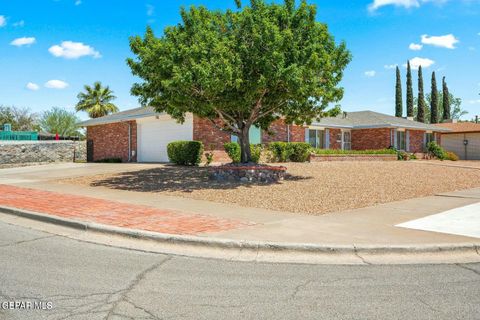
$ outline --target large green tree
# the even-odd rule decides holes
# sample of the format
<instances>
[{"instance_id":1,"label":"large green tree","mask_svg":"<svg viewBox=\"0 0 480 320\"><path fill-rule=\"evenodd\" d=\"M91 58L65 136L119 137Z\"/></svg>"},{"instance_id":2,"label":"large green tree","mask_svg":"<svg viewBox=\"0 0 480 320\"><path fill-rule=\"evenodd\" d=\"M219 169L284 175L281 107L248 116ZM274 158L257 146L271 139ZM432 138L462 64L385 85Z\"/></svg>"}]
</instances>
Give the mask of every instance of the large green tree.
<instances>
[{"instance_id":1,"label":"large green tree","mask_svg":"<svg viewBox=\"0 0 480 320\"><path fill-rule=\"evenodd\" d=\"M444 77L443 76L442 83L442 105L443 113L442 115L444 120L452 119L451 118L450 97L448 87Z\"/></svg>"},{"instance_id":2,"label":"large green tree","mask_svg":"<svg viewBox=\"0 0 480 320\"><path fill-rule=\"evenodd\" d=\"M407 113L407 117L413 117L414 115L414 100L413 89L412 76L410 62L409 60L407 63L407 92L406 101Z\"/></svg>"},{"instance_id":3,"label":"large green tree","mask_svg":"<svg viewBox=\"0 0 480 320\"><path fill-rule=\"evenodd\" d=\"M431 116L430 119L430 123L434 124L439 122L438 113L438 94L436 78L435 72L432 73L431 86L431 91L430 108L430 112Z\"/></svg>"},{"instance_id":4,"label":"large green tree","mask_svg":"<svg viewBox=\"0 0 480 320\"><path fill-rule=\"evenodd\" d=\"M211 11L202 6L181 9L182 22L166 29L161 37L156 37L151 28L147 28L144 38L138 36L130 38L130 46L136 58L127 60L133 74L144 80L132 87L132 94L138 96L142 105L152 106L158 111L166 112L179 121L184 121L186 113L191 113L209 120L220 129L238 137L241 148L241 162L250 162L249 129L254 125L266 130L275 119L283 116L288 123L310 123L313 119L322 117L328 105L341 99L344 91L339 85L351 56L344 43L336 44L326 25L315 21L317 8L303 0L297 7L294 0L285 0L283 4L265 2L261 0L250 0L250 6L244 6L237 0L238 11Z\"/></svg>"},{"instance_id":5,"label":"large green tree","mask_svg":"<svg viewBox=\"0 0 480 320\"><path fill-rule=\"evenodd\" d=\"M91 118L96 118L104 116L113 113L118 112L119 110L116 105L111 102L116 98L113 93L108 86L103 87L101 82L96 81L93 86L85 85L84 88L85 92L80 92L77 97L78 98L78 102L76 106L76 111L83 111L88 113Z\"/></svg>"},{"instance_id":6,"label":"large green tree","mask_svg":"<svg viewBox=\"0 0 480 320\"><path fill-rule=\"evenodd\" d=\"M40 126L43 131L49 133L53 134L57 134L57 133L61 136L79 136L80 134L77 124L79 121L79 119L74 112L70 112L61 108L55 107L50 110L43 113L40 119Z\"/></svg>"},{"instance_id":7,"label":"large green tree","mask_svg":"<svg viewBox=\"0 0 480 320\"><path fill-rule=\"evenodd\" d=\"M398 117L402 117L403 115L403 103L401 77L401 75L399 67L397 65L396 70L396 85L395 106L395 116Z\"/></svg>"},{"instance_id":8,"label":"large green tree","mask_svg":"<svg viewBox=\"0 0 480 320\"><path fill-rule=\"evenodd\" d=\"M417 118L416 116L417 121L424 123L426 119L425 120L425 115L426 107L424 93L423 74L421 65L420 67L419 65L418 76L418 89L417 110Z\"/></svg>"}]
</instances>

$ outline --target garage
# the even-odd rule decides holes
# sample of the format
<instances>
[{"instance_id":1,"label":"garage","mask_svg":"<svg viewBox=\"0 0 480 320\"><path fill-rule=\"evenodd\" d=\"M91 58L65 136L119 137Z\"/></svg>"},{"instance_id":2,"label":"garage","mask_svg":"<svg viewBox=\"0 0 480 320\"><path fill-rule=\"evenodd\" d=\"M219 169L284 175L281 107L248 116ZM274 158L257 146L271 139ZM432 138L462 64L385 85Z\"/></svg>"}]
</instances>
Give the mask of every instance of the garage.
<instances>
[{"instance_id":1,"label":"garage","mask_svg":"<svg viewBox=\"0 0 480 320\"><path fill-rule=\"evenodd\" d=\"M441 140L441 146L447 151L453 152L458 155L461 160L480 160L480 124L468 122L462 123L445 123L438 125L451 130L449 133L442 133Z\"/></svg>"},{"instance_id":2,"label":"garage","mask_svg":"<svg viewBox=\"0 0 480 320\"><path fill-rule=\"evenodd\" d=\"M149 117L138 119L137 122L137 162L168 162L167 147L168 144L173 141L184 140L193 140L193 118L191 115L186 118L185 123L180 124L170 117L166 115L159 116Z\"/></svg>"}]
</instances>

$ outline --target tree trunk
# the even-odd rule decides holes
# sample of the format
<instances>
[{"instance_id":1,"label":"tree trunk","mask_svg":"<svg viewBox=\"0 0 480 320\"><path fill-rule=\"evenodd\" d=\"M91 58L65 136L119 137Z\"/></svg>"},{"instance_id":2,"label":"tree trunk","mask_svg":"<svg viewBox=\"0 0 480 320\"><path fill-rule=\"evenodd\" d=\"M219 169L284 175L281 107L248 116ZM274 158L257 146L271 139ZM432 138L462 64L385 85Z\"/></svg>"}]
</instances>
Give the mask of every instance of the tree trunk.
<instances>
[{"instance_id":1,"label":"tree trunk","mask_svg":"<svg viewBox=\"0 0 480 320\"><path fill-rule=\"evenodd\" d=\"M238 141L240 145L241 151L241 162L244 163L248 163L252 161L251 158L251 154L249 136L249 132L250 126L243 126L245 127L241 128L241 132L239 136L238 137Z\"/></svg>"}]
</instances>

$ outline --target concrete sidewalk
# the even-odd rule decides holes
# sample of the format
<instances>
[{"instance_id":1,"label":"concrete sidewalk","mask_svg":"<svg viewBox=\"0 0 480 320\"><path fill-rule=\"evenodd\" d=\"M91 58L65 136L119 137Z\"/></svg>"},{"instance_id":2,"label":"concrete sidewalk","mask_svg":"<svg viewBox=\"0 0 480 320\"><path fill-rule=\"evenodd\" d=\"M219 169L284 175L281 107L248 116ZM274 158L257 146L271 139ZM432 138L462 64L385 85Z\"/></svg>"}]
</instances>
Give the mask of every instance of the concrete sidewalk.
<instances>
[{"instance_id":1,"label":"concrete sidewalk","mask_svg":"<svg viewBox=\"0 0 480 320\"><path fill-rule=\"evenodd\" d=\"M452 209L480 202L480 188L428 197L395 202L372 207L333 213L321 216L311 216L224 204L175 197L109 189L102 187L83 187L55 182L60 178L148 168L159 165L137 164L112 165L98 164L56 164L53 165L0 170L0 184L20 188L29 188L45 193L38 198L47 197L50 192L54 192L49 199L50 209L41 206L36 209L34 204L27 205L29 200L27 196L22 201L25 209L42 213L63 216L57 212L52 212L51 206L56 200L66 213L78 207L80 200L83 212L88 211L89 207L98 211L98 200L107 201L108 205L104 207L102 214L110 217L100 221L91 216L73 216L72 218L93 222L153 231L175 234L187 234L207 238L218 238L236 240L261 241L281 243L303 243L329 245L365 245L380 246L423 245L446 245L468 243L478 243L479 239L449 234L395 227L399 224ZM162 228L156 229L148 228L149 224L163 225L160 215L157 222L151 214L142 221L141 215L135 214L135 224L129 224L122 212L122 204L125 212L148 209L172 212L185 218L172 223L187 223L188 217L192 217L191 229L186 228ZM14 205L4 202L4 206L15 207ZM69 208L69 203L76 203L74 208ZM35 191L24 190L26 195ZM78 201L73 201L73 197L80 197ZM67 200L61 199L64 194ZM5 192L0 197L5 197Z\"/></svg>"}]
</instances>

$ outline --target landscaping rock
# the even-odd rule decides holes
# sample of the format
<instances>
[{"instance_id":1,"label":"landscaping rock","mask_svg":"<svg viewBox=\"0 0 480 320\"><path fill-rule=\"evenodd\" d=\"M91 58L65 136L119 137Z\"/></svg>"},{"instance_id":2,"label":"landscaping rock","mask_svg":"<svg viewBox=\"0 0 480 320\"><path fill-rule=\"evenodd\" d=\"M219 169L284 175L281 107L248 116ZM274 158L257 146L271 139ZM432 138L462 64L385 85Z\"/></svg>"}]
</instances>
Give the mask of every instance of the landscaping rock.
<instances>
[{"instance_id":1,"label":"landscaping rock","mask_svg":"<svg viewBox=\"0 0 480 320\"><path fill-rule=\"evenodd\" d=\"M225 166L211 167L209 176L211 180L220 181L238 181L244 183L252 182L271 183L280 181L284 179L286 171L286 167L279 167L260 165L223 165Z\"/></svg>"}]
</instances>

